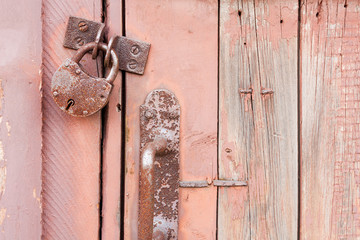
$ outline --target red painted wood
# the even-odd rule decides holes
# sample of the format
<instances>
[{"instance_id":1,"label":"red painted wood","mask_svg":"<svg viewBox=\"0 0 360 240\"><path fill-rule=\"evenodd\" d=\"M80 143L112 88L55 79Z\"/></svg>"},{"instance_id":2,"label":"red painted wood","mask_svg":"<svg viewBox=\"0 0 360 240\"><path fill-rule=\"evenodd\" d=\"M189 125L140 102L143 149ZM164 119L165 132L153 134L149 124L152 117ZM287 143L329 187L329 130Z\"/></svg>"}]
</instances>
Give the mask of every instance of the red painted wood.
<instances>
[{"instance_id":1,"label":"red painted wood","mask_svg":"<svg viewBox=\"0 0 360 240\"><path fill-rule=\"evenodd\" d=\"M0 14L0 51L1 55L0 62L0 239L40 239L41 233L41 203L40 199L41 187L41 127L42 123L41 116L41 58L42 54L41 25L41 0L32 1L20 0L13 1L1 1Z\"/></svg>"},{"instance_id":2,"label":"red painted wood","mask_svg":"<svg viewBox=\"0 0 360 240\"><path fill-rule=\"evenodd\" d=\"M100 147L101 128L100 113L84 118L76 118L68 115L58 108L53 101L50 89L52 75L63 61L74 54L74 50L65 49L62 45L68 17L72 15L92 20L101 21L101 0L63 1L45 0L42 7L43 73L42 78L43 96L42 100L43 120L42 134L43 138L43 164L42 179L43 183L42 196L43 212L42 219L44 239L97 239L99 234L99 198ZM96 75L96 64L89 56L80 62L89 70L91 74Z\"/></svg>"}]
</instances>

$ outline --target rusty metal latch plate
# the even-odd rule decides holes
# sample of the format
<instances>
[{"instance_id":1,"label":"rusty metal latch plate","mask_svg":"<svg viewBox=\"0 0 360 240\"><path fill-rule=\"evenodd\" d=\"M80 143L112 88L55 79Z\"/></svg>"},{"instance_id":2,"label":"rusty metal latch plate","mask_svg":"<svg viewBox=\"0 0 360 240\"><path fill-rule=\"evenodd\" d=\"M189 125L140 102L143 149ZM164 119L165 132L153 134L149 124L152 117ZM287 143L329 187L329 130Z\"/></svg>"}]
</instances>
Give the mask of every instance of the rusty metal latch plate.
<instances>
[{"instance_id":1,"label":"rusty metal latch plate","mask_svg":"<svg viewBox=\"0 0 360 240\"><path fill-rule=\"evenodd\" d=\"M140 106L140 121L141 151L147 143L152 142L157 137L161 137L167 139L167 147L165 151L162 155L156 157L154 164L154 175L153 180L155 192L154 197L153 239L158 239L155 237L165 234L165 239L178 239L178 212L179 190L179 152L180 106L174 94L168 90L162 89L151 91L147 97L144 104ZM138 207L142 207L141 201Z\"/></svg>"},{"instance_id":2,"label":"rusty metal latch plate","mask_svg":"<svg viewBox=\"0 0 360 240\"><path fill-rule=\"evenodd\" d=\"M114 49L119 59L119 69L125 71L143 75L148 56L150 47L150 44L145 42L140 41L120 36L122 37L117 38L114 44ZM99 30L105 25L102 23L96 22L81 18L75 17L69 17L67 28L65 35L65 39L63 45L65 47L76 50L87 43L94 42Z\"/></svg>"}]
</instances>

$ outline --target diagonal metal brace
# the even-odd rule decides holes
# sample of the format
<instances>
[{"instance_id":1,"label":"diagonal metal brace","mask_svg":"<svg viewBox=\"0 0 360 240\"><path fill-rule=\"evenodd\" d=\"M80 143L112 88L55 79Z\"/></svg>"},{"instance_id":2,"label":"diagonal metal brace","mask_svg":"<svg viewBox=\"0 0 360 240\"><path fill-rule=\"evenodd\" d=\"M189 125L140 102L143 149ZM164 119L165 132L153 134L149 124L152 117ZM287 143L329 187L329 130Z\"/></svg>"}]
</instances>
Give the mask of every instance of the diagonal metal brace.
<instances>
[{"instance_id":1,"label":"diagonal metal brace","mask_svg":"<svg viewBox=\"0 0 360 240\"><path fill-rule=\"evenodd\" d=\"M117 55L119 59L119 69L125 71L142 75L144 71L148 56L150 47L149 43L144 42L120 36L120 37L116 39L114 43L113 48ZM104 23L95 22L85 19L71 16L69 19L65 35L65 39L63 45L64 47L76 50L82 46L88 43L95 41L99 30L104 26Z\"/></svg>"}]
</instances>

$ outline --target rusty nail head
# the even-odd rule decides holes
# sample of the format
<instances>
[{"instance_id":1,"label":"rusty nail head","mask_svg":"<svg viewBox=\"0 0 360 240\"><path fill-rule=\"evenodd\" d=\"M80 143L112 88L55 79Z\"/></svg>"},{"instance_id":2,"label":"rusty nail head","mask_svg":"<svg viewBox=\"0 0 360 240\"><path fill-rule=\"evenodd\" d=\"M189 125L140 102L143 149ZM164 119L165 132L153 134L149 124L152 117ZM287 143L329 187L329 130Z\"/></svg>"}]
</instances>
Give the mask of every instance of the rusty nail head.
<instances>
[{"instance_id":1,"label":"rusty nail head","mask_svg":"<svg viewBox=\"0 0 360 240\"><path fill-rule=\"evenodd\" d=\"M78 37L75 39L76 41L79 46L83 46L84 44L84 40L80 37Z\"/></svg>"},{"instance_id":2,"label":"rusty nail head","mask_svg":"<svg viewBox=\"0 0 360 240\"><path fill-rule=\"evenodd\" d=\"M262 89L261 92L262 95L271 94L272 94L275 92L271 89Z\"/></svg>"},{"instance_id":3,"label":"rusty nail head","mask_svg":"<svg viewBox=\"0 0 360 240\"><path fill-rule=\"evenodd\" d=\"M78 68L76 71L76 75L77 73L79 75L81 72L80 68L79 70Z\"/></svg>"},{"instance_id":4,"label":"rusty nail head","mask_svg":"<svg viewBox=\"0 0 360 240\"><path fill-rule=\"evenodd\" d=\"M145 112L145 117L148 119L152 117L153 117L153 116L152 112L148 111Z\"/></svg>"},{"instance_id":5,"label":"rusty nail head","mask_svg":"<svg viewBox=\"0 0 360 240\"><path fill-rule=\"evenodd\" d=\"M88 26L86 22L84 21L80 21L78 25L80 31L85 32L88 30Z\"/></svg>"},{"instance_id":6,"label":"rusty nail head","mask_svg":"<svg viewBox=\"0 0 360 240\"><path fill-rule=\"evenodd\" d=\"M67 60L64 65L66 66L64 67L68 67L69 66L69 62Z\"/></svg>"},{"instance_id":7,"label":"rusty nail head","mask_svg":"<svg viewBox=\"0 0 360 240\"><path fill-rule=\"evenodd\" d=\"M88 114L88 111L84 110L86 111L83 111L83 114L86 115Z\"/></svg>"},{"instance_id":8,"label":"rusty nail head","mask_svg":"<svg viewBox=\"0 0 360 240\"><path fill-rule=\"evenodd\" d=\"M243 89L239 88L239 93L242 94L251 94L252 93L252 89L251 88L249 89Z\"/></svg>"},{"instance_id":9,"label":"rusty nail head","mask_svg":"<svg viewBox=\"0 0 360 240\"><path fill-rule=\"evenodd\" d=\"M53 94L54 96L58 96L59 93L56 91L54 91Z\"/></svg>"}]
</instances>

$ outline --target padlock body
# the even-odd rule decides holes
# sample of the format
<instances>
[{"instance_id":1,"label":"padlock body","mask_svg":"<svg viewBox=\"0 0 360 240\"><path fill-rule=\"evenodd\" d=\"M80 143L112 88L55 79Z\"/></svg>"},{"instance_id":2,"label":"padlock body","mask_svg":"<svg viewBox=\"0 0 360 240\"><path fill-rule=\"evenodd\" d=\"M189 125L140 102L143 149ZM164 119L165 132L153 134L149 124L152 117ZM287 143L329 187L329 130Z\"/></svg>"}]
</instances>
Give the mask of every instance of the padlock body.
<instances>
[{"instance_id":1,"label":"padlock body","mask_svg":"<svg viewBox=\"0 0 360 240\"><path fill-rule=\"evenodd\" d=\"M73 116L84 117L91 115L102 109L107 104L112 87L113 86L102 78L93 77L83 71L77 62L72 61L71 59L67 59L58 69L54 74L52 79L51 88L54 100L59 107L64 111Z\"/></svg>"}]
</instances>

